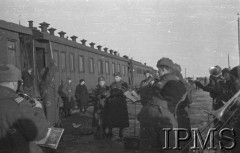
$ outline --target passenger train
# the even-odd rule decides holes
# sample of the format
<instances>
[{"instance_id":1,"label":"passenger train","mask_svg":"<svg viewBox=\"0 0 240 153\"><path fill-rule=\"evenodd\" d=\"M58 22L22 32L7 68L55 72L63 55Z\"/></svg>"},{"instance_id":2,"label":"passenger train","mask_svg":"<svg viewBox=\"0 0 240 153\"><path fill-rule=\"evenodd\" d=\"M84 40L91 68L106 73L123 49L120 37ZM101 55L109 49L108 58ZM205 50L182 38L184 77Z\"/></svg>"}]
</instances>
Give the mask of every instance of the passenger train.
<instances>
[{"instance_id":1,"label":"passenger train","mask_svg":"<svg viewBox=\"0 0 240 153\"><path fill-rule=\"evenodd\" d=\"M62 31L58 32L59 36L55 34L56 29L50 28L48 23L44 22L40 24L39 28L33 26L33 21L29 21L29 25L28 27L2 20L0 20L0 63L10 63L18 67L22 71L28 67L32 67L35 78L35 90L38 91L38 84L41 78L42 69L48 67L52 58L53 59L57 68L57 72L55 76L55 85L59 86L61 80L66 83L67 78L71 78L74 85L77 85L80 79L85 79L86 85L90 93L94 89L97 83L97 78L101 76L105 77L107 85L114 81L113 73L117 72L121 72L123 76L123 80L128 82L134 87L138 87L140 83L144 78L143 71L148 70L153 73L157 72L151 67L134 60L130 59L125 55L122 57L115 51L99 45L97 46L92 42L87 45L87 40L82 39L81 42L77 42L77 36L72 36L70 41L65 35L66 33Z\"/></svg>"}]
</instances>

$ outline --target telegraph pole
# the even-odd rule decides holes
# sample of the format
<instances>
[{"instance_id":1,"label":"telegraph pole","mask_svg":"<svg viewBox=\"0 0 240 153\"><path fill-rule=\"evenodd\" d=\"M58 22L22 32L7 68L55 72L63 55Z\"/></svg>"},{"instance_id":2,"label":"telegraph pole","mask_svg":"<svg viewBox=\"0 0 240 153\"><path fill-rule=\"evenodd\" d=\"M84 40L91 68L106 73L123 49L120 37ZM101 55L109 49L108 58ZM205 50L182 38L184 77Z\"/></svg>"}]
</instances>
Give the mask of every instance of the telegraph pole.
<instances>
[{"instance_id":1,"label":"telegraph pole","mask_svg":"<svg viewBox=\"0 0 240 153\"><path fill-rule=\"evenodd\" d=\"M229 54L228 55L228 68L231 69L230 65Z\"/></svg>"},{"instance_id":2,"label":"telegraph pole","mask_svg":"<svg viewBox=\"0 0 240 153\"><path fill-rule=\"evenodd\" d=\"M239 16L240 14L238 12L237 16L238 14L238 28L237 26L238 30L238 43L239 57L239 66L240 64L240 20Z\"/></svg>"},{"instance_id":3,"label":"telegraph pole","mask_svg":"<svg viewBox=\"0 0 240 153\"><path fill-rule=\"evenodd\" d=\"M187 78L186 75L186 67L185 70L185 80Z\"/></svg>"},{"instance_id":4,"label":"telegraph pole","mask_svg":"<svg viewBox=\"0 0 240 153\"><path fill-rule=\"evenodd\" d=\"M238 28L237 26L238 30L238 43L239 57L239 67L240 65L240 22L239 13L237 13L238 17ZM238 78L240 75L240 70L238 67Z\"/></svg>"}]
</instances>

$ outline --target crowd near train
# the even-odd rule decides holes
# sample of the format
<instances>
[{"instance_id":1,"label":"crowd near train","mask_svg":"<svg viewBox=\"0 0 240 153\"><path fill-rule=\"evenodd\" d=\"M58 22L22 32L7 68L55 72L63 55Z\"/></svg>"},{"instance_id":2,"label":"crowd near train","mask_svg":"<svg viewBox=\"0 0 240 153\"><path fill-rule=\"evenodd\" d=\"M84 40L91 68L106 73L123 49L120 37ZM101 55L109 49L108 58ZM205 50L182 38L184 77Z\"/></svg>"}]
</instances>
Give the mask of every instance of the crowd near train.
<instances>
[{"instance_id":1,"label":"crowd near train","mask_svg":"<svg viewBox=\"0 0 240 153\"><path fill-rule=\"evenodd\" d=\"M95 139L107 139L113 137L112 128L118 128L118 138L124 142L124 129L129 127L128 100L143 105L137 117L140 124L140 133L138 141L138 152L143 153L172 153L179 152L186 153L191 152L192 139L190 135L189 140L180 142L178 147L174 149L166 149L166 134L162 129L184 128L191 131L190 117L187 110L191 109L192 97L195 87L200 88L209 93L213 100L212 105L214 120L213 126L217 128L229 127L234 129L234 138L236 145L230 149L226 147L221 148L221 152L238 152L240 143L240 123L238 101L240 84L239 75L239 66L232 69L215 66L210 68L210 77L203 82L189 78L183 78L181 71L181 66L169 58L161 57L156 63L157 70L151 67L131 59L125 55L122 58L118 52L98 45L95 50L95 43L86 44L87 40L82 39L78 44L76 36L72 36L70 41L64 31L59 32L59 37L54 34L55 28L49 28L49 24L45 22L40 24L40 30L33 25L33 21L29 21L29 28L20 25L0 20L0 142L0 153L49 153L58 151L37 145L35 141L43 139L46 135L49 127L61 127L61 117L71 116L75 109L78 109L80 114L85 114L89 106L90 100L93 105L92 124ZM168 136L168 146L175 146L175 136L173 131L169 131ZM178 137L185 138L187 133L180 133ZM60 117L60 109L63 115Z\"/></svg>"}]
</instances>

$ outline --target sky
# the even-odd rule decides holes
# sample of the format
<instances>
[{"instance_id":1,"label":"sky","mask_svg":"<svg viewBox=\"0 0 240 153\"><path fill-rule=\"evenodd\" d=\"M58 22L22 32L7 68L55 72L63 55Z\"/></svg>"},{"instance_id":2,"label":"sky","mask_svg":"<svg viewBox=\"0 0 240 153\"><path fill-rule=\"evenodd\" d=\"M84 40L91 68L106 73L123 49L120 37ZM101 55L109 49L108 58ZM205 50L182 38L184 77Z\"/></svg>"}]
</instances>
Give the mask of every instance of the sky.
<instances>
[{"instance_id":1,"label":"sky","mask_svg":"<svg viewBox=\"0 0 240 153\"><path fill-rule=\"evenodd\" d=\"M237 13L240 12L240 0L0 0L0 20L4 20L16 23L20 21L22 25L28 26L28 20L34 20L34 26L38 27L40 23L44 21L50 24L50 26L57 29L56 33L60 31L65 31L70 38L73 35L78 36L78 43L82 39L88 40L88 43L93 42L99 45L118 51L121 56L126 55L132 58L155 68L158 60L163 57L171 58L174 62L181 65L183 74L185 77L185 68L187 76L192 77L205 76L209 76L209 67L218 65L223 68L228 67L228 55L229 53L230 66L233 67L239 64Z\"/></svg>"}]
</instances>

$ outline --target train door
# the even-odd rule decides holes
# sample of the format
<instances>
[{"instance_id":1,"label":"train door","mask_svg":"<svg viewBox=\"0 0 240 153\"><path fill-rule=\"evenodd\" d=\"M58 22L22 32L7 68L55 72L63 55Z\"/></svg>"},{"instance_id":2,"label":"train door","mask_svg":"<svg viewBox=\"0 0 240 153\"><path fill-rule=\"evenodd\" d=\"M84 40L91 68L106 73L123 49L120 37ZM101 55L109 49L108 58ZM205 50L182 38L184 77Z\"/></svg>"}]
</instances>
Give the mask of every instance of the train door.
<instances>
[{"instance_id":1,"label":"train door","mask_svg":"<svg viewBox=\"0 0 240 153\"><path fill-rule=\"evenodd\" d=\"M8 58L8 62L9 64L13 64L13 65L17 66L17 60L16 56L17 58L16 53L17 55L16 50L16 41L12 40L8 40L7 44L8 54L7 52Z\"/></svg>"},{"instance_id":2,"label":"train door","mask_svg":"<svg viewBox=\"0 0 240 153\"><path fill-rule=\"evenodd\" d=\"M36 47L35 50L35 57L36 71L38 78L40 78L43 72L44 68L46 68L47 64L46 63L47 60L45 48Z\"/></svg>"}]
</instances>

